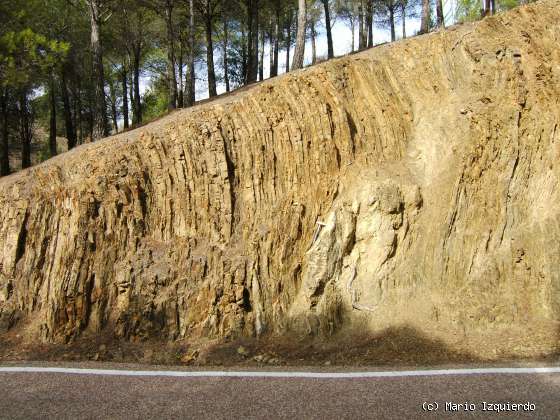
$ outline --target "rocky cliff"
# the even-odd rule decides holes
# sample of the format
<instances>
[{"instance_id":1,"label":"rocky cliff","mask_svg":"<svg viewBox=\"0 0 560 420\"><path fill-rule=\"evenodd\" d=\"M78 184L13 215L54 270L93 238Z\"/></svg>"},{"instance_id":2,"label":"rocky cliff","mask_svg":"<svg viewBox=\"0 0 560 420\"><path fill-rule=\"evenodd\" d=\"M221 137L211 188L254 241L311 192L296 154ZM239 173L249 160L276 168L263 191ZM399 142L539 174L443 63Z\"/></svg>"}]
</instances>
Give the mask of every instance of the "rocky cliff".
<instances>
[{"instance_id":1,"label":"rocky cliff","mask_svg":"<svg viewBox=\"0 0 560 420\"><path fill-rule=\"evenodd\" d=\"M479 353L496 350L475 348L469 337L496 337L503 334L521 344L512 353L527 354L528 343L543 339L538 351L552 351L559 340L560 324L560 1L546 0L478 22L384 46L282 76L229 97L171 115L146 127L78 148L34 168L0 180L0 333L18 329L30 341L62 342L106 332L125 339L159 338L163 340L276 336L291 333L326 337L340 331L371 332L402 325Z\"/></svg>"}]
</instances>

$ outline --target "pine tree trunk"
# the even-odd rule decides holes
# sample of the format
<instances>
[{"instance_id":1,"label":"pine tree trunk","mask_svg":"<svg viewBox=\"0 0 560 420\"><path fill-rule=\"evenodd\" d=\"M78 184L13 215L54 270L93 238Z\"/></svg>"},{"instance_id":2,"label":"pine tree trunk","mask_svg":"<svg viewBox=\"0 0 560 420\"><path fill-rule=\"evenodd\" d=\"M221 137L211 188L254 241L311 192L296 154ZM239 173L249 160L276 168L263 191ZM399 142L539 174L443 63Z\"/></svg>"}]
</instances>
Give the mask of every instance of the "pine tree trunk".
<instances>
[{"instance_id":1,"label":"pine tree trunk","mask_svg":"<svg viewBox=\"0 0 560 420\"><path fill-rule=\"evenodd\" d=\"M246 68L245 83L248 84L255 82L257 80L258 66L258 51L257 12L257 0L246 0L247 9L248 13L247 28L248 31L246 45L247 43L247 63ZM257 37L257 42L255 42L255 37Z\"/></svg>"},{"instance_id":2,"label":"pine tree trunk","mask_svg":"<svg viewBox=\"0 0 560 420\"><path fill-rule=\"evenodd\" d=\"M195 103L195 81L196 81L194 57L195 53L195 34L194 11L194 5L193 0L189 0L189 48L187 62L188 71L187 94L187 105L192 107Z\"/></svg>"},{"instance_id":3,"label":"pine tree trunk","mask_svg":"<svg viewBox=\"0 0 560 420\"><path fill-rule=\"evenodd\" d=\"M177 83L175 67L175 41L172 18L173 9L173 5L171 1L167 0L165 10L165 17L167 41L167 68L168 90L168 110L172 110L176 108L177 104Z\"/></svg>"},{"instance_id":4,"label":"pine tree trunk","mask_svg":"<svg viewBox=\"0 0 560 420\"><path fill-rule=\"evenodd\" d=\"M184 44L182 41L180 44L179 52L177 60L177 69L178 73L177 78L179 86L178 87L178 93L177 104L178 108L184 108L184 95L183 72L183 66L184 48Z\"/></svg>"},{"instance_id":5,"label":"pine tree trunk","mask_svg":"<svg viewBox=\"0 0 560 420\"><path fill-rule=\"evenodd\" d=\"M287 74L290 70L290 52L292 39L291 38L292 15L292 14L291 10L288 13L287 29L286 48L286 54L285 71Z\"/></svg>"},{"instance_id":6,"label":"pine tree trunk","mask_svg":"<svg viewBox=\"0 0 560 420\"><path fill-rule=\"evenodd\" d=\"M91 112L87 112L87 107L85 110L84 108L87 127L87 141L92 142L96 139L94 138L95 132L95 115ZM90 96L88 99L89 107L90 110L95 108L95 102L94 98Z\"/></svg>"},{"instance_id":7,"label":"pine tree trunk","mask_svg":"<svg viewBox=\"0 0 560 420\"><path fill-rule=\"evenodd\" d=\"M224 77L224 81L226 89L226 92L230 92L229 69L227 53L228 53L228 23L227 18L224 18L224 26L223 31L224 29L223 52L223 61Z\"/></svg>"},{"instance_id":8,"label":"pine tree trunk","mask_svg":"<svg viewBox=\"0 0 560 420\"><path fill-rule=\"evenodd\" d=\"M9 151L9 143L8 128L9 120L8 116L7 95L8 95L7 88L5 88L0 91L0 107L2 122L1 138L0 149L0 176L5 176L10 174Z\"/></svg>"},{"instance_id":9,"label":"pine tree trunk","mask_svg":"<svg viewBox=\"0 0 560 420\"><path fill-rule=\"evenodd\" d=\"M64 116L68 150L69 150L76 146L76 141L77 141L74 123L72 116L72 113L68 88L67 83L67 68L66 64L61 73L61 91L63 102Z\"/></svg>"},{"instance_id":10,"label":"pine tree trunk","mask_svg":"<svg viewBox=\"0 0 560 420\"><path fill-rule=\"evenodd\" d=\"M123 62L121 78L122 86L122 107L123 119L124 129L129 129L129 116L128 93L128 89L127 70L125 65Z\"/></svg>"},{"instance_id":11,"label":"pine tree trunk","mask_svg":"<svg viewBox=\"0 0 560 420\"><path fill-rule=\"evenodd\" d=\"M111 111L112 124L113 122L114 133L118 133L118 122L117 103L117 99L115 86L113 80L109 80L110 101Z\"/></svg>"},{"instance_id":12,"label":"pine tree trunk","mask_svg":"<svg viewBox=\"0 0 560 420\"><path fill-rule=\"evenodd\" d=\"M316 37L315 22L311 21L310 24L311 41L312 53L312 64L316 64L317 60L316 45Z\"/></svg>"},{"instance_id":13,"label":"pine tree trunk","mask_svg":"<svg viewBox=\"0 0 560 420\"><path fill-rule=\"evenodd\" d=\"M366 39L364 35L365 24L364 19L363 1L360 1L358 8L359 24L359 48L360 50L366 47Z\"/></svg>"},{"instance_id":14,"label":"pine tree trunk","mask_svg":"<svg viewBox=\"0 0 560 420\"><path fill-rule=\"evenodd\" d=\"M253 55L252 46L253 20L253 0L246 0L247 18L247 24L246 28L247 30L245 42L243 42L243 66L244 80L245 84L249 84L251 82L251 78L250 74L251 72ZM242 32L242 39L244 34Z\"/></svg>"},{"instance_id":15,"label":"pine tree trunk","mask_svg":"<svg viewBox=\"0 0 560 420\"><path fill-rule=\"evenodd\" d=\"M79 96L79 92L77 92L75 86L70 87L66 85L66 89L63 89L63 99L68 99L69 110L68 114L65 109L65 119L67 114L70 118L76 142L75 141L74 146L77 144L79 137L79 133L78 133L81 128L81 115L79 115L80 110L79 106L81 103ZM66 133L68 137L68 131L66 127ZM64 72L62 76L66 76ZM68 83L67 81L64 82Z\"/></svg>"},{"instance_id":16,"label":"pine tree trunk","mask_svg":"<svg viewBox=\"0 0 560 420\"><path fill-rule=\"evenodd\" d=\"M252 42L253 46L253 53L254 55L252 63L253 67L251 70L252 80L255 81L257 80L259 67L259 26L260 28L259 22L259 0L253 0L254 10L254 26Z\"/></svg>"},{"instance_id":17,"label":"pine tree trunk","mask_svg":"<svg viewBox=\"0 0 560 420\"><path fill-rule=\"evenodd\" d=\"M273 65L271 68L270 77L274 77L278 75L279 55L279 50L280 28L280 0L276 0L275 16L274 39L274 50Z\"/></svg>"},{"instance_id":18,"label":"pine tree trunk","mask_svg":"<svg viewBox=\"0 0 560 420\"><path fill-rule=\"evenodd\" d=\"M430 28L430 0L422 0L422 7L421 22L420 33L428 33Z\"/></svg>"},{"instance_id":19,"label":"pine tree trunk","mask_svg":"<svg viewBox=\"0 0 560 420\"><path fill-rule=\"evenodd\" d=\"M206 0L205 23L206 45L207 70L208 82L208 92L210 98L217 96L215 71L214 64L213 44L212 33L212 17L210 7L210 0Z\"/></svg>"},{"instance_id":20,"label":"pine tree trunk","mask_svg":"<svg viewBox=\"0 0 560 420\"><path fill-rule=\"evenodd\" d=\"M401 2L401 6L402 24L402 38L405 39L406 39L406 4L405 2Z\"/></svg>"},{"instance_id":21,"label":"pine tree trunk","mask_svg":"<svg viewBox=\"0 0 560 420\"><path fill-rule=\"evenodd\" d=\"M366 11L367 41L367 47L372 47L373 45L373 0L368 0L367 3Z\"/></svg>"},{"instance_id":22,"label":"pine tree trunk","mask_svg":"<svg viewBox=\"0 0 560 420\"><path fill-rule=\"evenodd\" d=\"M274 59L275 54L274 45L274 36L271 29L271 31L269 35L269 77L273 77Z\"/></svg>"},{"instance_id":23,"label":"pine tree trunk","mask_svg":"<svg viewBox=\"0 0 560 420\"><path fill-rule=\"evenodd\" d=\"M116 101L111 103L112 117L114 129L114 134L118 133L118 114L116 105Z\"/></svg>"},{"instance_id":24,"label":"pine tree trunk","mask_svg":"<svg viewBox=\"0 0 560 420\"><path fill-rule=\"evenodd\" d=\"M264 80L264 59L265 37L265 33L264 28L261 28L260 35L259 59L259 79L260 81Z\"/></svg>"},{"instance_id":25,"label":"pine tree trunk","mask_svg":"<svg viewBox=\"0 0 560 420\"><path fill-rule=\"evenodd\" d=\"M483 0L484 2L483 13L483 17L487 16L491 14L491 0Z\"/></svg>"},{"instance_id":26,"label":"pine tree trunk","mask_svg":"<svg viewBox=\"0 0 560 420\"><path fill-rule=\"evenodd\" d=\"M330 59L334 57L334 52L332 36L332 26L330 17L330 13L328 0L322 0L324 10L325 18L325 24L327 37L328 57Z\"/></svg>"},{"instance_id":27,"label":"pine tree trunk","mask_svg":"<svg viewBox=\"0 0 560 420\"><path fill-rule=\"evenodd\" d=\"M94 126L92 140L109 135L109 131L105 95L105 83L102 48L100 36L99 13L99 7L98 0L89 0L90 12L91 37L90 38L93 57L95 85L95 96L94 107L95 111L94 120Z\"/></svg>"},{"instance_id":28,"label":"pine tree trunk","mask_svg":"<svg viewBox=\"0 0 560 420\"><path fill-rule=\"evenodd\" d=\"M241 53L242 57L242 68L243 82L246 83L248 75L248 61L247 57L248 55L249 43L247 40L247 35L245 25L241 24L241 39L242 49Z\"/></svg>"},{"instance_id":29,"label":"pine tree trunk","mask_svg":"<svg viewBox=\"0 0 560 420\"><path fill-rule=\"evenodd\" d=\"M300 69L303 67L305 48L306 17L306 0L298 0L298 14L297 27L296 44L294 52L294 56L292 66L292 70Z\"/></svg>"},{"instance_id":30,"label":"pine tree trunk","mask_svg":"<svg viewBox=\"0 0 560 420\"><path fill-rule=\"evenodd\" d=\"M135 99L134 94L134 72L131 65L129 88L129 96L130 104L131 116L132 126L136 126L136 115L137 115Z\"/></svg>"},{"instance_id":31,"label":"pine tree trunk","mask_svg":"<svg viewBox=\"0 0 560 420\"><path fill-rule=\"evenodd\" d=\"M140 87L140 51L136 49L134 57L134 93L135 113L134 117L136 125L140 125L143 120L141 104Z\"/></svg>"},{"instance_id":32,"label":"pine tree trunk","mask_svg":"<svg viewBox=\"0 0 560 420\"><path fill-rule=\"evenodd\" d=\"M351 36L352 52L356 51L355 50L355 28L355 22L354 18L352 18L351 23L351 32L352 32Z\"/></svg>"},{"instance_id":33,"label":"pine tree trunk","mask_svg":"<svg viewBox=\"0 0 560 420\"><path fill-rule=\"evenodd\" d=\"M394 6L391 5L391 6L389 9L390 26L391 40L393 43L396 39L395 21L394 10Z\"/></svg>"},{"instance_id":34,"label":"pine tree trunk","mask_svg":"<svg viewBox=\"0 0 560 420\"><path fill-rule=\"evenodd\" d=\"M83 144L85 136L84 121L84 110L82 98L82 92L80 78L75 78L76 86L76 92L74 95L74 107L75 105L74 115L76 120L75 124L78 144Z\"/></svg>"},{"instance_id":35,"label":"pine tree trunk","mask_svg":"<svg viewBox=\"0 0 560 420\"><path fill-rule=\"evenodd\" d=\"M31 152L32 130L29 105L26 89L20 92L19 105L19 128L22 147L21 164L22 170L31 166Z\"/></svg>"},{"instance_id":36,"label":"pine tree trunk","mask_svg":"<svg viewBox=\"0 0 560 420\"><path fill-rule=\"evenodd\" d=\"M444 28L445 22L444 24L444 20L443 7L442 0L436 0L436 9L437 23L437 27L440 28Z\"/></svg>"},{"instance_id":37,"label":"pine tree trunk","mask_svg":"<svg viewBox=\"0 0 560 420\"><path fill-rule=\"evenodd\" d=\"M56 135L57 129L56 106L56 99L55 84L54 77L51 76L49 86L49 97L50 113L49 136L49 149L50 157L56 156L57 152L57 146Z\"/></svg>"}]
</instances>

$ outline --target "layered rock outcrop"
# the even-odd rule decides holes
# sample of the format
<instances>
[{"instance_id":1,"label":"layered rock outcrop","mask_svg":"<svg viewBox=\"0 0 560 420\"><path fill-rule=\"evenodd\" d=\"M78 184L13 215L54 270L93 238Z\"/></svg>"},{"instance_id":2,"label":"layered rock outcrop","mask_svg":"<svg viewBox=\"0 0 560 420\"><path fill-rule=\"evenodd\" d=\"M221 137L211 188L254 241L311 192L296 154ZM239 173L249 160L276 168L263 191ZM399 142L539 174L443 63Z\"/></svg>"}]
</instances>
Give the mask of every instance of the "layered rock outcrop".
<instances>
[{"instance_id":1,"label":"layered rock outcrop","mask_svg":"<svg viewBox=\"0 0 560 420\"><path fill-rule=\"evenodd\" d=\"M253 336L291 332L324 336L343 329L374 330L402 324L445 337L507 330L512 335L543 328L557 342L560 329L560 48L560 1L546 0L478 22L376 48L267 81L238 94L188 110L179 111L146 127L78 148L34 168L0 180L0 333L15 327L25 329L28 338L64 342L82 335L111 331L116 337L177 339L182 338Z\"/></svg>"}]
</instances>

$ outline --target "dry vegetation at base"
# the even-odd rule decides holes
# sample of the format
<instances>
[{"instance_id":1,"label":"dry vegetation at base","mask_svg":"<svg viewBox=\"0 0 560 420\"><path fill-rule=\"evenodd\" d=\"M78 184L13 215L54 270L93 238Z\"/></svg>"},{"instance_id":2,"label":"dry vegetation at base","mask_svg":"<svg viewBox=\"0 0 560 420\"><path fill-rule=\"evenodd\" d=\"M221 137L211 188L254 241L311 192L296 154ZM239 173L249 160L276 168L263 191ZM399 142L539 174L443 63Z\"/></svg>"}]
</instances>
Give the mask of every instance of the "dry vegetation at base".
<instances>
[{"instance_id":1,"label":"dry vegetation at base","mask_svg":"<svg viewBox=\"0 0 560 420\"><path fill-rule=\"evenodd\" d=\"M359 367L423 367L466 364L471 365L539 362L560 363L560 344L545 331L530 334L532 338L539 337L539 341L532 344L512 338L509 330L493 336L491 342L483 335L470 338L468 343L464 342L453 348L441 340L434 339L407 326L389 328L376 334L368 335L357 332L342 332L330 337L270 337L257 340L246 338L230 340L205 340L189 343L184 340L172 342L150 340L136 343L129 340L117 340L111 335L91 337L82 337L69 344L46 344L25 342L15 331L5 336L0 346L0 364L11 364L23 361L74 362L86 361L198 367L263 367L272 368L276 366ZM469 352L474 348L478 349L476 353Z\"/></svg>"},{"instance_id":2,"label":"dry vegetation at base","mask_svg":"<svg viewBox=\"0 0 560 420\"><path fill-rule=\"evenodd\" d=\"M0 180L0 325L5 359L61 356L103 358L102 344L108 357L169 358L195 363L223 363L242 344L250 359L274 351L273 359L325 363L327 356L335 363L433 362L442 361L556 357L560 333L560 187L560 49L560 9L558 0L545 0L479 22L381 47L289 74L194 109L177 112L139 129L79 148L36 167ZM285 337L307 337L293 341Z\"/></svg>"}]
</instances>

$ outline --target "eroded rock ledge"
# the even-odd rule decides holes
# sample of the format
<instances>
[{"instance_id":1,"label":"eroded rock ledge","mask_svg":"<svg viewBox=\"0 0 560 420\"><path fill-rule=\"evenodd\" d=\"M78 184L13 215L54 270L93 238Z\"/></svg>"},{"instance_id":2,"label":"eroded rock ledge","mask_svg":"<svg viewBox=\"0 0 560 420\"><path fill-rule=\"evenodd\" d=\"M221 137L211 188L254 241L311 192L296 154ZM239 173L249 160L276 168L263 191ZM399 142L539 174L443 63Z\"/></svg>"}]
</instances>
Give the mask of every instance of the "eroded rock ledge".
<instances>
[{"instance_id":1,"label":"eroded rock ledge","mask_svg":"<svg viewBox=\"0 0 560 420\"><path fill-rule=\"evenodd\" d=\"M375 330L404 324L453 341L456 333L546 330L557 343L560 323L560 103L560 2L545 0L480 22L377 48L268 81L242 93L172 115L140 129L79 148L35 168L0 180L0 334L14 327L25 328L28 340L67 341L82 335L107 331L124 338L159 337L165 339L272 335L290 332L328 335L342 329Z\"/></svg>"}]
</instances>

